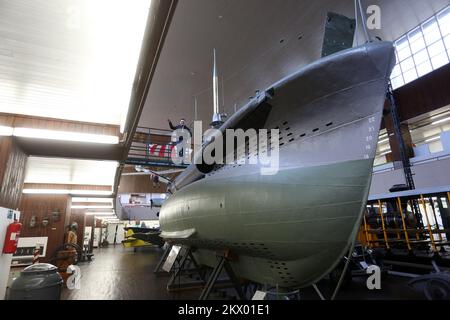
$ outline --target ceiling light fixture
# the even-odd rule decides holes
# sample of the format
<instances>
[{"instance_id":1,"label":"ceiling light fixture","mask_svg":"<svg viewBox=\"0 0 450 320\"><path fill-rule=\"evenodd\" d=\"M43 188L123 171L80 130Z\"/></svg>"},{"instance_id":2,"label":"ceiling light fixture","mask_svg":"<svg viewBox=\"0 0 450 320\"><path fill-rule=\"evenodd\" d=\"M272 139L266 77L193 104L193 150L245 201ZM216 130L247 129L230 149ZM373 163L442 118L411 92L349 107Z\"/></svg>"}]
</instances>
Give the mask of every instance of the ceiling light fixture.
<instances>
[{"instance_id":1,"label":"ceiling light fixture","mask_svg":"<svg viewBox=\"0 0 450 320\"><path fill-rule=\"evenodd\" d=\"M381 140L377 143L379 144L382 144L388 142L389 140L387 137L386 139Z\"/></svg>"},{"instance_id":2,"label":"ceiling light fixture","mask_svg":"<svg viewBox=\"0 0 450 320\"><path fill-rule=\"evenodd\" d=\"M449 117L433 122L432 125L436 125L445 123L450 121L450 117Z\"/></svg>"},{"instance_id":3,"label":"ceiling light fixture","mask_svg":"<svg viewBox=\"0 0 450 320\"><path fill-rule=\"evenodd\" d=\"M91 216L101 216L105 218L110 217L118 218L116 217L118 216L113 215L116 213L113 211L111 212L86 212L86 215Z\"/></svg>"},{"instance_id":4,"label":"ceiling light fixture","mask_svg":"<svg viewBox=\"0 0 450 320\"><path fill-rule=\"evenodd\" d=\"M92 190L79 190L57 189L23 189L22 193L25 194L51 194L58 195L56 194L67 195L73 194L76 195L101 195L105 196L112 195L112 191Z\"/></svg>"},{"instance_id":5,"label":"ceiling light fixture","mask_svg":"<svg viewBox=\"0 0 450 320\"><path fill-rule=\"evenodd\" d=\"M111 205L101 206L97 206L79 205L72 205L71 208L74 209L111 209L114 207Z\"/></svg>"},{"instance_id":6,"label":"ceiling light fixture","mask_svg":"<svg viewBox=\"0 0 450 320\"><path fill-rule=\"evenodd\" d=\"M447 112L443 112L443 113L437 115L431 116L431 120L433 120L441 118L444 116L448 116L449 114L448 110Z\"/></svg>"},{"instance_id":7,"label":"ceiling light fixture","mask_svg":"<svg viewBox=\"0 0 450 320\"><path fill-rule=\"evenodd\" d=\"M0 126L0 136L13 136L20 137L37 139L54 140L64 141L83 142L88 143L111 144L119 144L119 137L109 135L91 134L75 132L59 131L42 129L28 128L15 128L7 126Z\"/></svg>"},{"instance_id":8,"label":"ceiling light fixture","mask_svg":"<svg viewBox=\"0 0 450 320\"><path fill-rule=\"evenodd\" d=\"M115 199L113 198L89 198L77 197L73 197L72 199L72 203L110 203Z\"/></svg>"},{"instance_id":9,"label":"ceiling light fixture","mask_svg":"<svg viewBox=\"0 0 450 320\"><path fill-rule=\"evenodd\" d=\"M14 70L22 79L2 76L0 112L95 123L96 122L121 126L125 123L135 82L138 77L138 65L148 18L153 19L158 12L154 11L159 5L151 5L152 0L108 0L78 1L55 1L55 3L64 3L56 10L42 10L46 17L40 17L53 22L40 25L34 31L30 29L27 35L32 38L53 32L52 27L59 26L58 35L63 39L70 38L70 42L61 40L58 44L58 54L70 53L70 57L64 59L71 62L64 64L64 74L70 81L70 87L66 87L66 81L34 81L31 85L25 80L36 75L36 69L15 65ZM46 59L45 79L58 79L61 71L61 61ZM14 55L16 44L3 41L3 32L0 47L0 57L5 58ZM55 54L52 49L41 47L38 52L28 52L30 60L37 62L48 54ZM34 12L34 8L24 7L21 13L25 16ZM14 20L14 16L8 17L2 16L3 25ZM3 103L7 97L8 103ZM7 63L2 59L2 64ZM3 1L1 7L3 13Z\"/></svg>"},{"instance_id":10,"label":"ceiling light fixture","mask_svg":"<svg viewBox=\"0 0 450 320\"><path fill-rule=\"evenodd\" d=\"M0 136L12 136L13 134L13 130L15 130L11 127L5 126L0 126Z\"/></svg>"},{"instance_id":11,"label":"ceiling light fixture","mask_svg":"<svg viewBox=\"0 0 450 320\"><path fill-rule=\"evenodd\" d=\"M431 138L430 138L424 141L427 143L439 140L440 138L440 136L435 137Z\"/></svg>"},{"instance_id":12,"label":"ceiling light fixture","mask_svg":"<svg viewBox=\"0 0 450 320\"><path fill-rule=\"evenodd\" d=\"M28 128L13 128L13 135L17 137L31 138L36 139L57 140L64 141L83 142L87 143L110 144L118 144L120 139L116 136L107 135L91 134L75 132L60 131L40 129Z\"/></svg>"},{"instance_id":13,"label":"ceiling light fixture","mask_svg":"<svg viewBox=\"0 0 450 320\"><path fill-rule=\"evenodd\" d=\"M120 219L116 218L117 219L101 219L105 222L112 223L116 223L120 222Z\"/></svg>"}]
</instances>

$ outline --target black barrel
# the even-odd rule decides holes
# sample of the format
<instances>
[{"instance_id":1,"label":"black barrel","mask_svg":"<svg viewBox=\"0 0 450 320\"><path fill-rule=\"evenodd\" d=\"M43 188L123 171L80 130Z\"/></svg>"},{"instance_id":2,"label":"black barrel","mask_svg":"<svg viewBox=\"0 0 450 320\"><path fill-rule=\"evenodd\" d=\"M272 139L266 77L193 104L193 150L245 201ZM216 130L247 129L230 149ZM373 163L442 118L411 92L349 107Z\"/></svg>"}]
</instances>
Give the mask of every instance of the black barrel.
<instances>
[{"instance_id":1,"label":"black barrel","mask_svg":"<svg viewBox=\"0 0 450 320\"><path fill-rule=\"evenodd\" d=\"M57 267L50 264L38 263L40 264L35 264L26 268L21 272L20 276L13 281L9 290L8 300L60 300L62 286L64 281L57 271Z\"/></svg>"}]
</instances>

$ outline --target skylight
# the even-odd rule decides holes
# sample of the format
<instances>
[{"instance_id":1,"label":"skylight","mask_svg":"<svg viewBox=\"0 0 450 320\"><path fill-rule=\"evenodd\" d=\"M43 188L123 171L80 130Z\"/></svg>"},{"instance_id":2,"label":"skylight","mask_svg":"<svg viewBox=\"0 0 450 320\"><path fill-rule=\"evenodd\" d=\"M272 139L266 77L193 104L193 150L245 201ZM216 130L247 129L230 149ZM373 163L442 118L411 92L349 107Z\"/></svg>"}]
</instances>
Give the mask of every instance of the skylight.
<instances>
[{"instance_id":1,"label":"skylight","mask_svg":"<svg viewBox=\"0 0 450 320\"><path fill-rule=\"evenodd\" d=\"M79 185L113 185L118 164L116 161L101 161L70 159L34 157L28 157L26 168L25 183L33 183Z\"/></svg>"},{"instance_id":2,"label":"skylight","mask_svg":"<svg viewBox=\"0 0 450 320\"><path fill-rule=\"evenodd\" d=\"M36 3L29 1L4 0L0 2L0 112L97 123L103 123L123 126L125 122L151 0L49 0Z\"/></svg>"},{"instance_id":3,"label":"skylight","mask_svg":"<svg viewBox=\"0 0 450 320\"><path fill-rule=\"evenodd\" d=\"M411 31L404 35L395 42L396 49L397 63L393 71L391 78L393 88L396 89L417 79L449 63L450 59L450 6L449 6Z\"/></svg>"}]
</instances>

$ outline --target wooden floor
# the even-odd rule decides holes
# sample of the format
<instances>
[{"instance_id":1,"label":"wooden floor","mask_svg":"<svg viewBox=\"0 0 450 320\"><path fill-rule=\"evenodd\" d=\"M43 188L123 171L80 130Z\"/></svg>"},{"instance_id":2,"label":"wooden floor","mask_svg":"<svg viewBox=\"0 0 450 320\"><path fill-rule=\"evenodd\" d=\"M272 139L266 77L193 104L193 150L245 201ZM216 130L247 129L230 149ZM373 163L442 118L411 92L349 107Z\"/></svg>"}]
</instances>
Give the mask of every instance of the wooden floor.
<instances>
[{"instance_id":1,"label":"wooden floor","mask_svg":"<svg viewBox=\"0 0 450 320\"><path fill-rule=\"evenodd\" d=\"M140 249L136 252L131 249L126 249L119 245L93 251L95 255L92 262L79 264L82 274L80 290L73 290L63 289L62 299L69 300L168 300L190 299L195 300L200 296L200 290L186 291L179 293L169 293L166 288L169 277L165 275L155 275L153 271L162 253L162 249L152 248ZM373 300L384 299L405 300L420 299L420 296L407 287L408 279L390 276L382 281L382 290L369 291L365 285L366 278L356 278L346 287L341 289L337 299L348 300ZM334 288L327 279L319 282L319 288L327 298L331 297ZM305 288L301 292L300 298L304 300L318 300L318 296L312 288ZM234 295L232 291L229 296Z\"/></svg>"}]
</instances>

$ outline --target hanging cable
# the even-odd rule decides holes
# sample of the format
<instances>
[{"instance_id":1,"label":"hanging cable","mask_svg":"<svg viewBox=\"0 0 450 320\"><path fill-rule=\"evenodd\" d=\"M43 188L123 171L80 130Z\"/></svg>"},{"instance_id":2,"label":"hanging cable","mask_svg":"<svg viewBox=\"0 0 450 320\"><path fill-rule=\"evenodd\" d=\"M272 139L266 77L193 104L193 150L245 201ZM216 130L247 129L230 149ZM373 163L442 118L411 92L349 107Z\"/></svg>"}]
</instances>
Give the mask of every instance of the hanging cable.
<instances>
[{"instance_id":1,"label":"hanging cable","mask_svg":"<svg viewBox=\"0 0 450 320\"><path fill-rule=\"evenodd\" d=\"M365 16L363 8L361 4L361 0L358 0L358 3L361 16L361 22L365 36L366 40L366 42L369 42L370 40L369 34L367 28Z\"/></svg>"},{"instance_id":2,"label":"hanging cable","mask_svg":"<svg viewBox=\"0 0 450 320\"><path fill-rule=\"evenodd\" d=\"M359 45L358 38L358 22L359 18L358 9L358 5L357 0L354 0L355 14L355 32L354 41L357 47Z\"/></svg>"}]
</instances>

